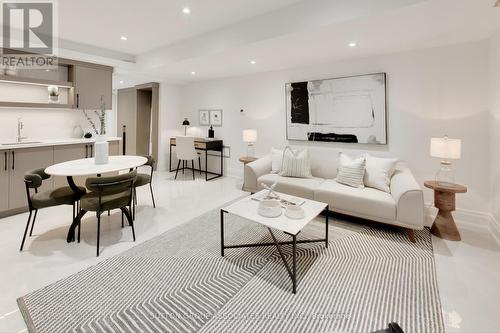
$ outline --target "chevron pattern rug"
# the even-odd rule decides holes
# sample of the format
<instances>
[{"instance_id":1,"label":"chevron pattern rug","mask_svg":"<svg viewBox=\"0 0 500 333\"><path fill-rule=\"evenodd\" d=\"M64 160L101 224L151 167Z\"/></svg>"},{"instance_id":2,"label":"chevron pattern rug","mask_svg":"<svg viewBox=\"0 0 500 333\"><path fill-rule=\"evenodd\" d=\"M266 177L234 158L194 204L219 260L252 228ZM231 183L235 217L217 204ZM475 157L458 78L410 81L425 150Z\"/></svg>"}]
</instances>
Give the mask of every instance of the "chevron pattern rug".
<instances>
[{"instance_id":1,"label":"chevron pattern rug","mask_svg":"<svg viewBox=\"0 0 500 333\"><path fill-rule=\"evenodd\" d=\"M320 243L298 244L298 291L296 295L291 294L291 282L277 252L273 247L234 249L228 249L224 258L220 257L219 209L217 209L92 267L18 299L18 303L30 332L341 332L370 332L382 329L390 322L397 321L406 332L444 332L431 240L428 230L417 232L417 244L410 243L403 231L387 227L365 226L333 219L330 229L330 242L328 250ZM225 225L226 243L271 242L268 231L264 227L227 214ZM323 217L308 225L298 238L322 238L324 231ZM286 256L291 257L291 251L284 246Z\"/></svg>"}]
</instances>

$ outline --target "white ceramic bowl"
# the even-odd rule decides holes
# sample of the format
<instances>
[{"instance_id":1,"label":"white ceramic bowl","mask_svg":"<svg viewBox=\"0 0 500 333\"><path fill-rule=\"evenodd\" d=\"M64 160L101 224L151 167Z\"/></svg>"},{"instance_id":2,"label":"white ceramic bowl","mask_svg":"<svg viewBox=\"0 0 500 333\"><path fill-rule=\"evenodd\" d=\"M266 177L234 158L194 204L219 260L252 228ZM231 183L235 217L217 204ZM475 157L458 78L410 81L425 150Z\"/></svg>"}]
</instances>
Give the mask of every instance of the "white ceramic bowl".
<instances>
[{"instance_id":1,"label":"white ceramic bowl","mask_svg":"<svg viewBox=\"0 0 500 333\"><path fill-rule=\"evenodd\" d=\"M288 218L295 219L301 219L305 217L305 212L303 208L299 206L295 205L288 205L286 209L285 214Z\"/></svg>"},{"instance_id":2,"label":"white ceramic bowl","mask_svg":"<svg viewBox=\"0 0 500 333\"><path fill-rule=\"evenodd\" d=\"M281 205L279 201L275 200L263 200L259 203L258 210L258 214L265 217L271 217L269 218L281 216L282 212Z\"/></svg>"}]
</instances>

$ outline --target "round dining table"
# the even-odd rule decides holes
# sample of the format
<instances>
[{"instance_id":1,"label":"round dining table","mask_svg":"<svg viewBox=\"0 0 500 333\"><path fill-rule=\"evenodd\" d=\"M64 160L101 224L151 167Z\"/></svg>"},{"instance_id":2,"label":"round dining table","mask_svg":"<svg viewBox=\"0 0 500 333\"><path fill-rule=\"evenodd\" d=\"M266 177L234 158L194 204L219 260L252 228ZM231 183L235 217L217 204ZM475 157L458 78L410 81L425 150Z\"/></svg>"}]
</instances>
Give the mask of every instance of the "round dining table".
<instances>
[{"instance_id":1,"label":"round dining table","mask_svg":"<svg viewBox=\"0 0 500 333\"><path fill-rule=\"evenodd\" d=\"M55 164L46 168L45 173L52 176L66 176L69 187L76 193L81 193L81 191L74 181L73 177L82 176L99 176L106 173L112 172L116 172L124 170L131 170L141 166L147 162L147 158L141 156L125 155L119 155L115 156L110 156L107 164L95 164L94 158L79 159ZM75 239L75 231L78 221L82 217L77 213L77 217L73 220L68 232L67 241L72 243Z\"/></svg>"}]
</instances>

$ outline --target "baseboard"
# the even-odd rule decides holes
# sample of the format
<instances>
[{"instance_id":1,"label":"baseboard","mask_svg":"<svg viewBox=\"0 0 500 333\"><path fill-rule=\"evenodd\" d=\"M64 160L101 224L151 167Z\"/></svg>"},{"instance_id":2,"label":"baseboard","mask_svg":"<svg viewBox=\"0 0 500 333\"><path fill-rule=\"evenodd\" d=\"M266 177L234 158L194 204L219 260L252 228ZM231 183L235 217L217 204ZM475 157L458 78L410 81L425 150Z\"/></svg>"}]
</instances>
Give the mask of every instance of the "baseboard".
<instances>
[{"instance_id":1,"label":"baseboard","mask_svg":"<svg viewBox=\"0 0 500 333\"><path fill-rule=\"evenodd\" d=\"M500 222L495 219L491 214L477 211L462 209L457 209L453 214L456 224L460 227L470 229L480 228L489 233L490 233L497 243L500 245ZM431 204L426 204L425 226L431 226L434 219L437 213L437 209Z\"/></svg>"},{"instance_id":2,"label":"baseboard","mask_svg":"<svg viewBox=\"0 0 500 333\"><path fill-rule=\"evenodd\" d=\"M492 216L491 217L491 222L489 228L491 234L498 244L500 245L500 222L497 220Z\"/></svg>"}]
</instances>

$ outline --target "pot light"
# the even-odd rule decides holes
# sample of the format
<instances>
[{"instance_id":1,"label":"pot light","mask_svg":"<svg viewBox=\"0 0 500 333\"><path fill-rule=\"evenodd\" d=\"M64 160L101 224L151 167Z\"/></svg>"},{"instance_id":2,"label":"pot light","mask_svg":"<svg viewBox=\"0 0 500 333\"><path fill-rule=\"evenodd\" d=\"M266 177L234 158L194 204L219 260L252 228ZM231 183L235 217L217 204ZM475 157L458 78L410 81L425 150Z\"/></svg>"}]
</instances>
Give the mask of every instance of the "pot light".
<instances>
[{"instance_id":1,"label":"pot light","mask_svg":"<svg viewBox=\"0 0 500 333\"><path fill-rule=\"evenodd\" d=\"M122 84L125 82L122 80L120 80L119 83Z\"/></svg>"},{"instance_id":2,"label":"pot light","mask_svg":"<svg viewBox=\"0 0 500 333\"><path fill-rule=\"evenodd\" d=\"M183 13L186 14L190 14L191 12L190 8L186 7L185 6L182 10Z\"/></svg>"},{"instance_id":3,"label":"pot light","mask_svg":"<svg viewBox=\"0 0 500 333\"><path fill-rule=\"evenodd\" d=\"M251 60L250 63L251 65L255 65L256 63L256 61L255 60Z\"/></svg>"},{"instance_id":4,"label":"pot light","mask_svg":"<svg viewBox=\"0 0 500 333\"><path fill-rule=\"evenodd\" d=\"M126 41L128 38L126 36L122 36L119 38L123 41Z\"/></svg>"},{"instance_id":5,"label":"pot light","mask_svg":"<svg viewBox=\"0 0 500 333\"><path fill-rule=\"evenodd\" d=\"M196 73L197 72L193 71L192 70L191 75L196 75Z\"/></svg>"},{"instance_id":6,"label":"pot light","mask_svg":"<svg viewBox=\"0 0 500 333\"><path fill-rule=\"evenodd\" d=\"M348 46L352 48L357 46L357 43L355 42L351 42L347 45L350 45Z\"/></svg>"}]
</instances>

